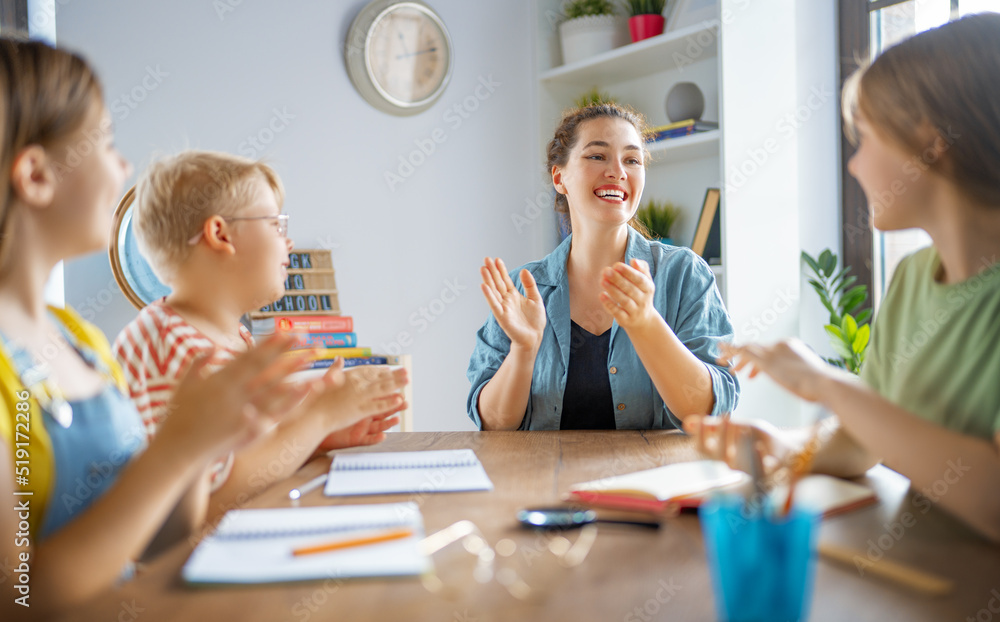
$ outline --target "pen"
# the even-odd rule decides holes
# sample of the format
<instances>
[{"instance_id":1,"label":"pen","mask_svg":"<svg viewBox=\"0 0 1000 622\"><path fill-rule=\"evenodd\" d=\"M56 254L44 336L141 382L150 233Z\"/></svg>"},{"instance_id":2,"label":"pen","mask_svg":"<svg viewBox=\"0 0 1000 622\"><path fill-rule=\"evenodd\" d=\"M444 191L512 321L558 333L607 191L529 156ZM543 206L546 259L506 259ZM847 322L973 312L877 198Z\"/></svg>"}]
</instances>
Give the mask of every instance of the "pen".
<instances>
[{"instance_id":1,"label":"pen","mask_svg":"<svg viewBox=\"0 0 1000 622\"><path fill-rule=\"evenodd\" d=\"M342 539L322 544L293 549L292 554L296 556L306 555L378 543L388 541L406 538L414 534L413 530L408 528L394 528L370 535L352 538Z\"/></svg>"},{"instance_id":2,"label":"pen","mask_svg":"<svg viewBox=\"0 0 1000 622\"><path fill-rule=\"evenodd\" d=\"M288 495L289 499L294 501L299 499L306 494L324 484L328 476L328 472L316 477L299 487L291 489Z\"/></svg>"}]
</instances>

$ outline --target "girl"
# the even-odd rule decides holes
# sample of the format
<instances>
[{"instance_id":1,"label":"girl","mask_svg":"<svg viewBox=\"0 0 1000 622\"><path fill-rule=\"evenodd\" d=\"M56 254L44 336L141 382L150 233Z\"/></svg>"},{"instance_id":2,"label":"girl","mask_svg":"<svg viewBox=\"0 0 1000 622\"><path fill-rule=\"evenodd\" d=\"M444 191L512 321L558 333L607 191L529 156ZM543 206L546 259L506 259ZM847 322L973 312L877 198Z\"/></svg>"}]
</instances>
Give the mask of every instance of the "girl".
<instances>
[{"instance_id":1,"label":"girl","mask_svg":"<svg viewBox=\"0 0 1000 622\"><path fill-rule=\"evenodd\" d=\"M173 414L147 448L141 420L129 400L122 396L123 380L102 334L69 309L46 308L42 289L57 262L107 248L111 213L131 168L114 147L110 121L96 76L81 58L40 43L4 38L0 40L0 362L0 497L15 505L0 511L0 558L14 571L3 584L0 619L38 618L84 600L111 585L161 531L181 536L194 526L167 517L187 514L181 499L215 459L261 435L272 424L271 417L302 401L310 387L282 382L303 363L303 354L284 356L290 340L277 338L241 356L217 373L207 377L202 371L210 356L203 357L182 382L172 403Z\"/></svg>"},{"instance_id":2,"label":"girl","mask_svg":"<svg viewBox=\"0 0 1000 622\"><path fill-rule=\"evenodd\" d=\"M975 15L920 34L888 50L849 80L843 95L846 124L859 146L848 166L868 197L874 225L883 231L918 227L928 232L934 244L909 256L898 267L878 314L860 380L826 364L799 342L724 348L724 357L736 361L735 371L749 366L752 377L762 371L805 400L820 402L837 416L840 428L818 455L813 469L845 476L861 474L879 459L911 479L912 486L989 538L1000 541L1000 498L994 493L1000 474L1000 268L1000 94L1000 14ZM803 445L804 430L779 431L763 424L727 426L694 418L685 424L711 455L735 463L739 437L753 430L764 449L779 461ZM950 484L944 495L929 492L942 480Z\"/></svg>"},{"instance_id":3,"label":"girl","mask_svg":"<svg viewBox=\"0 0 1000 622\"><path fill-rule=\"evenodd\" d=\"M717 342L732 338L733 331L708 265L688 250L649 241L639 233L634 217L643 192L647 155L642 137L643 121L634 111L604 103L566 113L548 148L548 167L556 192L556 210L569 215L572 234L549 256L509 275L502 260L487 258L481 270L482 290L493 314L479 332L468 371L472 387L468 400L468 415L483 429L638 429L679 427L687 415L728 413L737 405L738 382L726 369L715 364Z\"/></svg>"}]
</instances>

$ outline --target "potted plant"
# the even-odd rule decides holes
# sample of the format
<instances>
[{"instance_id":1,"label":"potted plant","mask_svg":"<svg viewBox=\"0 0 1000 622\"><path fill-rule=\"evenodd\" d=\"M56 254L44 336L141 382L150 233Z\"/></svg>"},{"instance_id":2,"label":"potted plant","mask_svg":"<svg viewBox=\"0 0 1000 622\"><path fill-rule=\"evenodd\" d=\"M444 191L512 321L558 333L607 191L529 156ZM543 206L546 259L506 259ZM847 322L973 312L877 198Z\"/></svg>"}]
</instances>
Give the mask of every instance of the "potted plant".
<instances>
[{"instance_id":1,"label":"potted plant","mask_svg":"<svg viewBox=\"0 0 1000 622\"><path fill-rule=\"evenodd\" d=\"M626 0L625 5L630 17L628 21L629 30L634 43L663 33L665 24L664 11L666 0Z\"/></svg>"},{"instance_id":2,"label":"potted plant","mask_svg":"<svg viewBox=\"0 0 1000 622\"><path fill-rule=\"evenodd\" d=\"M871 309L862 310L857 316L852 315L867 299L867 285L852 286L858 277L846 276L851 267L846 266L837 272L837 255L826 249L815 259L803 251L801 257L812 273L808 281L820 297L821 302L830 314L830 323L824 326L830 338L830 343L840 358L825 359L830 363L857 374L864 359L870 336L870 327L868 323L871 316Z\"/></svg>"},{"instance_id":3,"label":"potted plant","mask_svg":"<svg viewBox=\"0 0 1000 622\"><path fill-rule=\"evenodd\" d=\"M571 0L564 5L565 20L559 26L561 44L564 63L573 63L593 55L602 53L628 43L624 20L616 12L611 0Z\"/></svg>"},{"instance_id":4,"label":"potted plant","mask_svg":"<svg viewBox=\"0 0 1000 622\"><path fill-rule=\"evenodd\" d=\"M671 233L672 229L677 222L681 213L679 208L670 202L660 202L654 199L649 199L636 211L635 219L644 225L653 238L667 244L673 244Z\"/></svg>"},{"instance_id":5,"label":"potted plant","mask_svg":"<svg viewBox=\"0 0 1000 622\"><path fill-rule=\"evenodd\" d=\"M612 104L617 103L615 98L608 93L602 91L596 86L590 90L582 94L574 100L574 104L579 108L584 108L588 106L593 105L608 103Z\"/></svg>"}]
</instances>

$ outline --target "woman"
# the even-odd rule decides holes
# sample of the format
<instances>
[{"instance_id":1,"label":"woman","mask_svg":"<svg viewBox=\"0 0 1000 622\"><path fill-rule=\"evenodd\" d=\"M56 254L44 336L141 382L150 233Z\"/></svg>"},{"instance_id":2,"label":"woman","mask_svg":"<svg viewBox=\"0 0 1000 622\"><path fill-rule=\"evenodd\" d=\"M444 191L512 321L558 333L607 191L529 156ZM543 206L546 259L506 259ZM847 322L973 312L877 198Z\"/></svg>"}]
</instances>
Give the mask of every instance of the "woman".
<instances>
[{"instance_id":1,"label":"woman","mask_svg":"<svg viewBox=\"0 0 1000 622\"><path fill-rule=\"evenodd\" d=\"M859 378L828 366L798 341L724 349L725 357L736 361L735 370L750 366L752 377L762 371L804 400L819 402L836 415L837 431L815 457L814 470L845 476L861 474L880 459L912 480L912 488L996 542L1000 540L1000 497L995 493L1000 474L1000 347L1000 173L1000 14L980 14L919 34L888 50L849 80L844 92L845 119L859 146L848 166L868 197L875 227L885 231L919 227L930 235L933 245L906 258L897 269L872 329L872 340ZM710 456L723 458L739 468L746 461L735 450L745 433L760 435L760 445L778 464L800 449L811 433L803 430L780 431L764 424L726 426L695 418L686 423Z\"/></svg>"},{"instance_id":2,"label":"woman","mask_svg":"<svg viewBox=\"0 0 1000 622\"><path fill-rule=\"evenodd\" d=\"M736 405L739 387L734 376L715 363L718 342L731 339L733 331L708 265L689 250L648 241L638 232L634 217L643 191L647 156L642 138L643 122L636 113L610 103L573 110L564 116L548 148L548 166L556 192L556 211L568 214L572 234L551 254L509 276L502 260L487 258L481 270L483 293L493 313L479 332L467 375L473 385L468 400L468 415L483 429L623 429L678 428L689 414L728 414Z\"/></svg>"}]
</instances>

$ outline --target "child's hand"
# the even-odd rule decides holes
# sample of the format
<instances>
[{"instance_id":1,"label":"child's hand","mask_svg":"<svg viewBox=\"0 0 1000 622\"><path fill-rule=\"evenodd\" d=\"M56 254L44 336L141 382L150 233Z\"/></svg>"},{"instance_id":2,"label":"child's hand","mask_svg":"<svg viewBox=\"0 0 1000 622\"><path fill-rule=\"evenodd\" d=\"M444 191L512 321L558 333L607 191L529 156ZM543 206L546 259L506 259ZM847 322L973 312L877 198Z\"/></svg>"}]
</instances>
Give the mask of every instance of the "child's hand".
<instances>
[{"instance_id":1,"label":"child's hand","mask_svg":"<svg viewBox=\"0 0 1000 622\"><path fill-rule=\"evenodd\" d=\"M156 435L159 442L175 442L177 447L192 452L192 458L209 460L247 443L261 435L274 425L275 417L291 409L305 397L308 391L308 385L285 382L288 376L300 368L309 356L308 352L285 355L294 341L287 336L276 336L237 357L215 373L208 374L205 369L212 356L211 351L195 361L180 382L172 399L168 415Z\"/></svg>"},{"instance_id":2,"label":"child's hand","mask_svg":"<svg viewBox=\"0 0 1000 622\"><path fill-rule=\"evenodd\" d=\"M405 407L405 401L399 391L409 383L406 369L389 370L386 366L361 366L345 372L343 359L338 359L323 377L310 385L309 408L323 412L327 419L327 430L339 430L348 426L352 426L365 417L392 414Z\"/></svg>"},{"instance_id":3,"label":"child's hand","mask_svg":"<svg viewBox=\"0 0 1000 622\"><path fill-rule=\"evenodd\" d=\"M386 439L386 430L399 423L399 417L393 415L406 408L405 402L397 409L391 412L364 418L352 426L329 434L319 445L318 451L325 453L332 450L358 446L365 446L377 444Z\"/></svg>"},{"instance_id":4,"label":"child's hand","mask_svg":"<svg viewBox=\"0 0 1000 622\"><path fill-rule=\"evenodd\" d=\"M653 304L654 285L647 262L633 258L630 265L620 262L604 270L602 274L600 299L604 308L618 323L626 331L644 326L660 317Z\"/></svg>"}]
</instances>

